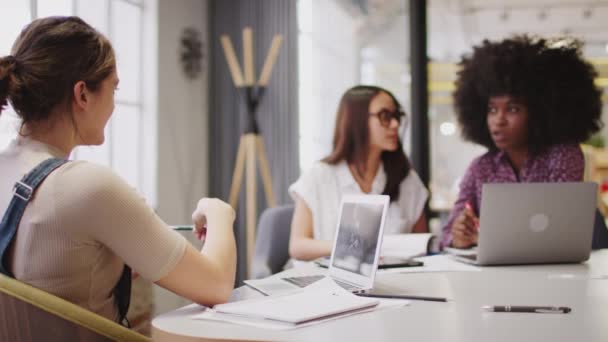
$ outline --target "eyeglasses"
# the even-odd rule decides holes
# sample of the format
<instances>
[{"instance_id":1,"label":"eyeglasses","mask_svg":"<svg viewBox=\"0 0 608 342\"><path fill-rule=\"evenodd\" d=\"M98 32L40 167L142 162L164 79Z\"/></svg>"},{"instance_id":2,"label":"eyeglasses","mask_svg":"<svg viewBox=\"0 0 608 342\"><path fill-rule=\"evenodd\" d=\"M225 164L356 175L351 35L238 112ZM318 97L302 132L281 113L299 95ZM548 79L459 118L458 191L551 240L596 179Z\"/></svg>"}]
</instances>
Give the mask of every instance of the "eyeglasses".
<instances>
[{"instance_id":1,"label":"eyeglasses","mask_svg":"<svg viewBox=\"0 0 608 342\"><path fill-rule=\"evenodd\" d=\"M380 124L384 127L390 127L391 122L393 118L397 120L398 124L401 125L403 119L404 122L406 117L406 116L404 112L399 110L391 111L384 109L376 113L370 113L371 116L375 116L379 118Z\"/></svg>"}]
</instances>

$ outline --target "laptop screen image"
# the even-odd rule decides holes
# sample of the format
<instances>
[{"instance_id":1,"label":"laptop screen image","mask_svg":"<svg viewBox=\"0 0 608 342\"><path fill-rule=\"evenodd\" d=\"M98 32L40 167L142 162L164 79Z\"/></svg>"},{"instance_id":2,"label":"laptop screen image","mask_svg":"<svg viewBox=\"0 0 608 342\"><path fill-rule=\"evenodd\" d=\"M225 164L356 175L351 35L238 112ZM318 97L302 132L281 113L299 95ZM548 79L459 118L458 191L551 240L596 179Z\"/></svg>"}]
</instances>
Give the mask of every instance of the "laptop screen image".
<instances>
[{"instance_id":1,"label":"laptop screen image","mask_svg":"<svg viewBox=\"0 0 608 342\"><path fill-rule=\"evenodd\" d=\"M384 222L390 198L385 195L349 195L343 197L340 208L340 212L332 252L329 270L331 276L343 279L364 289L372 288L378 263L383 233Z\"/></svg>"},{"instance_id":2,"label":"laptop screen image","mask_svg":"<svg viewBox=\"0 0 608 342\"><path fill-rule=\"evenodd\" d=\"M379 232L381 225L384 207L382 204L353 203L345 203L342 210L335 249L335 253L332 266L348 271L360 274L367 277L371 275L378 246Z\"/></svg>"}]
</instances>

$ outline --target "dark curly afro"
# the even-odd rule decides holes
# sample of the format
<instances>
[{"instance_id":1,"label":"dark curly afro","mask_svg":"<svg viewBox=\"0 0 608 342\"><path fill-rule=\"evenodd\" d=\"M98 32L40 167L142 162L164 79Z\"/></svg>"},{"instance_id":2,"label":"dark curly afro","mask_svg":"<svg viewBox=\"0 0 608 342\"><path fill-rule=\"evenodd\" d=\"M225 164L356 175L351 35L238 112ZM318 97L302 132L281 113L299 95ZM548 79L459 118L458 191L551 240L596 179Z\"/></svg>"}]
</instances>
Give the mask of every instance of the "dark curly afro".
<instances>
[{"instance_id":1,"label":"dark curly afro","mask_svg":"<svg viewBox=\"0 0 608 342\"><path fill-rule=\"evenodd\" d=\"M487 128L486 118L489 97L507 95L515 97L528 107L528 142L531 151L539 151L551 145L561 143L579 143L587 139L602 127L601 114L601 90L595 86L594 81L597 73L593 66L582 58L579 41L565 38L551 40L526 36L517 36L499 42L483 41L481 45L474 47L472 55L464 56L460 63L461 69L458 73L455 90L453 94L456 115L461 128L464 139L487 147L492 150L497 149Z\"/></svg>"}]
</instances>

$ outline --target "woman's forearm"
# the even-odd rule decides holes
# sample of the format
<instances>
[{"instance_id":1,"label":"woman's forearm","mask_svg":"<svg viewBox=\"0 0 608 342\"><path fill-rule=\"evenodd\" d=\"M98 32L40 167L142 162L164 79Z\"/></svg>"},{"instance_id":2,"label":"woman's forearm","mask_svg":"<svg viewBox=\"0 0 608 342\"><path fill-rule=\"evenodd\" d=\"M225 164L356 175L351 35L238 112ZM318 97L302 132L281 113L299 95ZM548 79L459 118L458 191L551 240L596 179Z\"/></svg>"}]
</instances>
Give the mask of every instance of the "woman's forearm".
<instances>
[{"instance_id":1,"label":"woman's forearm","mask_svg":"<svg viewBox=\"0 0 608 342\"><path fill-rule=\"evenodd\" d=\"M289 251L292 258L300 260L312 260L320 257L327 256L331 255L332 246L332 242L328 240L317 240L310 238L298 238L293 241L290 245Z\"/></svg>"}]
</instances>

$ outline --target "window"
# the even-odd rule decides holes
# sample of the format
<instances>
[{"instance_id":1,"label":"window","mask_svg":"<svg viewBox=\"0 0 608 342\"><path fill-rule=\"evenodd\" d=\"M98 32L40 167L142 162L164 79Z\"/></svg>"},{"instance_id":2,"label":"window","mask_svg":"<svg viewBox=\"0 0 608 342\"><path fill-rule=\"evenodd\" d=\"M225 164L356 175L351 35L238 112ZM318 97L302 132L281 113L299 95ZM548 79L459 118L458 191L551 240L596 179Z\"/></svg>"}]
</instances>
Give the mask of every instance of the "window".
<instances>
[{"instance_id":1,"label":"window","mask_svg":"<svg viewBox=\"0 0 608 342\"><path fill-rule=\"evenodd\" d=\"M345 90L359 82L357 23L356 18L351 17L336 1L314 0L299 0L298 5L299 45L299 128L300 166L302 170L308 169L313 162L327 156L331 151L335 117L340 97Z\"/></svg>"},{"instance_id":2,"label":"window","mask_svg":"<svg viewBox=\"0 0 608 342\"><path fill-rule=\"evenodd\" d=\"M106 140L102 146L80 146L73 151L71 159L86 160L111 167L129 183L143 194L153 207L156 203L156 181L149 181L150 173L144 174L143 170L155 170L155 153L150 153L155 146L148 143L150 135L155 135L157 131L145 132L151 126L143 122L156 113L144 110L144 82L149 82L154 80L144 80L144 69L154 65L143 59L153 54L145 52L147 47L144 43L145 12L146 1L122 0L42 0L22 1L0 0L0 6L3 17L0 28L3 33L0 37L0 56L9 54L12 43L22 28L33 19L53 15L77 15L104 34L111 40L115 50L120 84L116 96L116 106L113 115L106 128ZM19 120L13 110L9 108L0 115L0 148L4 148L15 136L19 125Z\"/></svg>"},{"instance_id":3,"label":"window","mask_svg":"<svg viewBox=\"0 0 608 342\"><path fill-rule=\"evenodd\" d=\"M298 5L299 49L299 87L300 167L302 171L308 170L312 163L326 156L331 152L336 114L341 96L347 89L358 84L371 84L380 86L390 90L407 110L409 91L409 82L405 60L406 32L406 23L405 2L391 1L387 10L377 11L365 1L311 0L299 0ZM403 136L404 149L409 150L409 136Z\"/></svg>"},{"instance_id":4,"label":"window","mask_svg":"<svg viewBox=\"0 0 608 342\"><path fill-rule=\"evenodd\" d=\"M3 18L0 22L0 30L3 34L0 34L0 56L4 56L9 54L14 40L18 35L25 23L30 22L30 2L24 1L0 0L0 7ZM16 130L19 126L19 120L13 109L9 106L4 109L0 115L0 148L5 148L15 135Z\"/></svg>"},{"instance_id":5,"label":"window","mask_svg":"<svg viewBox=\"0 0 608 342\"><path fill-rule=\"evenodd\" d=\"M514 5L507 2L466 1L427 1L427 42L429 93L429 105L428 109L431 175L429 187L432 193L430 207L439 212L449 212L458 194L460 180L472 160L486 151L483 147L463 140L454 114L452 96L458 68L457 63L463 54L471 54L472 47L485 39L498 40L519 32L544 36L568 35L584 40L584 56L593 63L599 74L595 84L604 89L604 103L608 97L608 37L603 19L608 12L608 4L602 3L592 8L584 4L563 4L553 0L550 7L525 4ZM377 85L392 91L406 111L410 113L411 76L410 71L409 10L407 1L393 0L298 0L299 49L300 161L301 170L307 170L313 162L330 154L336 111L341 94L348 88L359 83ZM402 141L407 155L410 150L410 130L406 129ZM608 137L608 125L602 129L601 136Z\"/></svg>"}]
</instances>

